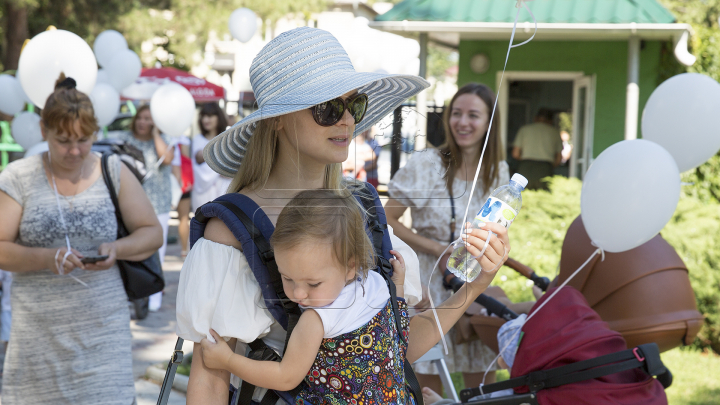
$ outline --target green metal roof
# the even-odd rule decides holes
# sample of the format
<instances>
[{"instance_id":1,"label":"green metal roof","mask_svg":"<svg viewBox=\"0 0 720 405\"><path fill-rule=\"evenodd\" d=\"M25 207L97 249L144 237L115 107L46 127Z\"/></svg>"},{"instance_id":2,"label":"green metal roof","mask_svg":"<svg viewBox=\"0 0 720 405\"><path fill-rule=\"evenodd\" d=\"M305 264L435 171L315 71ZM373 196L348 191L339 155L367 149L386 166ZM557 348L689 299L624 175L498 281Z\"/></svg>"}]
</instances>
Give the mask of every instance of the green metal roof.
<instances>
[{"instance_id":1,"label":"green metal roof","mask_svg":"<svg viewBox=\"0 0 720 405\"><path fill-rule=\"evenodd\" d=\"M655 0L534 0L527 3L539 23L675 23L675 17ZM456 22L513 22L516 14L515 0L404 0L396 5L388 12L376 17L375 21L433 21ZM519 22L533 21L526 11L521 11Z\"/></svg>"}]
</instances>

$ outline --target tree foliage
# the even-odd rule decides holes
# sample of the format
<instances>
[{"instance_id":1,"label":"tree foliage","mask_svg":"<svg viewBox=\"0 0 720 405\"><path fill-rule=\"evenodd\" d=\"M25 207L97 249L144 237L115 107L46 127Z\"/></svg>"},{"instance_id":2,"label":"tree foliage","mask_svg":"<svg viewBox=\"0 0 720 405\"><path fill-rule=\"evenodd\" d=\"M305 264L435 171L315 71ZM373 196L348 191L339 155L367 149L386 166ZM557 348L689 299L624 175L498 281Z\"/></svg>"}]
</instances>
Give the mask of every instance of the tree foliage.
<instances>
[{"instance_id":1,"label":"tree foliage","mask_svg":"<svg viewBox=\"0 0 720 405\"><path fill-rule=\"evenodd\" d=\"M140 5L121 17L117 29L125 35L130 46L139 54L156 54L163 63L186 69L198 62L211 32L216 33L220 38L229 33L228 20L233 10L243 7L253 10L272 29L277 20L288 15L295 15L305 20L309 19L311 13L324 10L328 0L219 0L209 3L204 0L167 0L159 7ZM257 27L260 31L266 27ZM151 63L145 59L146 65Z\"/></svg>"},{"instance_id":2,"label":"tree foliage","mask_svg":"<svg viewBox=\"0 0 720 405\"><path fill-rule=\"evenodd\" d=\"M3 64L11 66L16 65L16 60L7 60L6 56L17 59L18 55L6 55L6 50L12 46L8 41L20 41L20 46L25 39L30 38L44 31L51 25L57 28L73 32L91 43L98 34L108 28L116 25L122 15L141 5L152 5L158 3L158 0L133 1L123 0L0 0L2 34ZM12 9L25 9L26 22L28 30L24 34L27 38L8 37L13 27L25 22L14 20L12 15L8 11Z\"/></svg>"},{"instance_id":3,"label":"tree foliage","mask_svg":"<svg viewBox=\"0 0 720 405\"><path fill-rule=\"evenodd\" d=\"M158 54L163 54L178 67L183 67L202 53L210 32L215 31L221 37L228 32L228 18L234 9L242 7L250 8L264 21L272 26L278 19L290 13L309 20L311 13L324 10L329 0L218 0L210 2L203 0L0 0L0 22L2 38L6 38L8 24L16 23L7 20L5 11L8 5L27 8L28 38L43 31L50 25L76 33L91 44L99 33L108 29L115 29L123 33L132 49L141 55L143 42L149 43L151 51L162 48ZM3 50L8 46L5 39L2 45Z\"/></svg>"}]
</instances>

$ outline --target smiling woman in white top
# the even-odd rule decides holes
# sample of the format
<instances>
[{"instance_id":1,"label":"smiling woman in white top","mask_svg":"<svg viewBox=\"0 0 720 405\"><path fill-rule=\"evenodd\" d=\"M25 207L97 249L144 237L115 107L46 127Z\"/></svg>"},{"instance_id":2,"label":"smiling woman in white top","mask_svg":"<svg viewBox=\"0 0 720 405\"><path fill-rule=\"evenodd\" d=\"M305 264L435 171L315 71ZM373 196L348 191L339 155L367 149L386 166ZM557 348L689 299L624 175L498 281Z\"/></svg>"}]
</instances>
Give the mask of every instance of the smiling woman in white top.
<instances>
[{"instance_id":1,"label":"smiling woman in white top","mask_svg":"<svg viewBox=\"0 0 720 405\"><path fill-rule=\"evenodd\" d=\"M386 205L388 223L394 227L397 235L412 247L418 254L424 298L428 290L435 303L441 302L451 297L451 292L443 287L442 279L446 258L440 261L440 269L436 270L428 283L433 266L451 241L459 237L460 225L452 221L461 221L466 207L470 204L469 215L477 213L493 189L509 181L508 165L502 158L501 145L496 125L490 130L487 147L475 195L469 196L488 128L495 94L485 85L470 82L458 90L445 112L444 118L446 142L437 149L414 154L407 164L397 172L388 185L390 199ZM451 371L463 372L466 387L477 387L482 380L484 374L496 355L479 340L455 345L452 338L448 340L450 354L445 359ZM434 364L422 362L414 366L419 382L437 392L441 392L442 386ZM411 211L413 231L404 226L399 219L409 207ZM494 381L494 371L490 371L485 382ZM421 307L429 305L426 298Z\"/></svg>"}]
</instances>

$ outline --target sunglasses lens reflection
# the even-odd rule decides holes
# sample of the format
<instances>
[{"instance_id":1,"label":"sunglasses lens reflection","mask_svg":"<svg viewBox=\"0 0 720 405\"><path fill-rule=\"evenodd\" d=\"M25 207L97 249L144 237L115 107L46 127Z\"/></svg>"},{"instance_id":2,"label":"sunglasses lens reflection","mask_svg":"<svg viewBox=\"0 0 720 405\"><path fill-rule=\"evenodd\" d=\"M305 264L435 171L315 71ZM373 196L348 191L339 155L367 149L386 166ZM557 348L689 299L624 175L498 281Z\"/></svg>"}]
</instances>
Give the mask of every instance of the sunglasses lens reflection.
<instances>
[{"instance_id":1,"label":"sunglasses lens reflection","mask_svg":"<svg viewBox=\"0 0 720 405\"><path fill-rule=\"evenodd\" d=\"M316 105L313 110L315 121L322 126L332 126L341 120L345 111L346 105L356 124L362 120L367 109L368 102L368 98L366 94L361 94L351 99L347 103L339 97L335 99Z\"/></svg>"}]
</instances>

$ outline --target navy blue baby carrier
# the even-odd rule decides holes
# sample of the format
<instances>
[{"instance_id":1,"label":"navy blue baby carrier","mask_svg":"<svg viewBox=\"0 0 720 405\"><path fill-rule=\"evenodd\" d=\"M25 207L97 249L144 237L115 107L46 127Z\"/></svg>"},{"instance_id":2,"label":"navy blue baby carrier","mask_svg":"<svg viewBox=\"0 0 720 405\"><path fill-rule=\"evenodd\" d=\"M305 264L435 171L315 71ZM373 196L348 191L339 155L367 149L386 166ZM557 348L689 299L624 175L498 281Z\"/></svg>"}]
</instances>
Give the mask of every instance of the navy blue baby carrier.
<instances>
[{"instance_id":1,"label":"navy blue baby carrier","mask_svg":"<svg viewBox=\"0 0 720 405\"><path fill-rule=\"evenodd\" d=\"M237 192L222 196L198 208L190 227L190 243L191 247L204 233L207 222L212 218L220 218L242 245L243 252L261 289L266 307L278 323L286 330L285 350L292 331L301 315L300 308L285 295L272 248L268 242L274 230L274 226L261 208L250 198ZM377 258L377 266L375 270L383 276L389 288L398 333L401 329L395 286L391 279L392 267L389 261L392 247L385 214L377 192L372 185L364 183L364 187L358 188L352 192L367 213L366 228L374 247ZM281 361L281 357L261 340L257 339L249 344L250 349L249 358L259 360ZM423 405L420 387L409 362L405 359L404 370L410 398L409 403ZM173 356L170 361L158 404L162 403L163 396L169 396L168 380L171 382L178 364L182 361L182 341L179 337ZM294 399L302 388L304 382L293 390L287 392L268 390L260 405L274 405L280 397L289 404L295 404ZM239 390L232 390L230 405L250 405L255 387L244 380Z\"/></svg>"}]
</instances>

